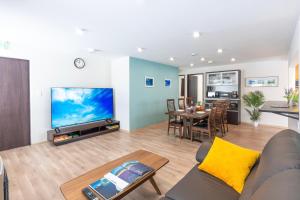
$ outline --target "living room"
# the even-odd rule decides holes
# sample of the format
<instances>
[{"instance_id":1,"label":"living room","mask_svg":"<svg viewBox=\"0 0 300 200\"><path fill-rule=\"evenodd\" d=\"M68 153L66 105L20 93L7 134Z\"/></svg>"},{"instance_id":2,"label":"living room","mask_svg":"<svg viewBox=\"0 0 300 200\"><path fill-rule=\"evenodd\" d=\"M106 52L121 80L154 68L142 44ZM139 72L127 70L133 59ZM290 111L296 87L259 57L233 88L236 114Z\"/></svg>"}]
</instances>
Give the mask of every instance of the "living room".
<instances>
[{"instance_id":1,"label":"living room","mask_svg":"<svg viewBox=\"0 0 300 200\"><path fill-rule=\"evenodd\" d=\"M231 2L211 1L168 1L129 0L121 1L61 1L41 2L29 1L2 1L0 16L0 91L2 95L0 102L0 200L15 199L90 199L105 198L92 187L93 182L100 180L110 171L124 163L135 160L149 167L152 171L118 191L110 199L164 199L168 200L199 199L299 199L299 144L299 108L300 17L300 2L293 0ZM252 154L252 164L242 179L243 190L228 182L228 178L204 169L216 142L227 145L223 152L239 146L245 151L236 166L243 164L248 154ZM272 156L275 151L284 161L271 165L277 169L270 168L265 155ZM293 168L295 172L282 178L276 167L282 169ZM274 176L275 180L266 180L262 176ZM240 169L232 166L233 174ZM214 167L221 165L214 160ZM276 170L276 176L268 173ZM204 182L207 178L216 182ZM290 152L298 154L289 157ZM294 163L291 167L284 163ZM282 181L277 182L277 175Z\"/></svg>"}]
</instances>

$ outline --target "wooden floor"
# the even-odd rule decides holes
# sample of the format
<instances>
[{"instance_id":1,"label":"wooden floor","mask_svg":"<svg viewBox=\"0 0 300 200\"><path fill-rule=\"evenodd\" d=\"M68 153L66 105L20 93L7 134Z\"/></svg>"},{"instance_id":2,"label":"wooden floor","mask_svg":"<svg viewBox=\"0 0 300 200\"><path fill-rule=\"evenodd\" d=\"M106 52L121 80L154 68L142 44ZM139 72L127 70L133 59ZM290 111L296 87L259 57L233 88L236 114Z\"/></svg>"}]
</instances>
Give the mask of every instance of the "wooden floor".
<instances>
[{"instance_id":1,"label":"wooden floor","mask_svg":"<svg viewBox=\"0 0 300 200\"><path fill-rule=\"evenodd\" d=\"M170 163L160 170L155 178L163 194L167 191L189 171L196 163L195 158L195 154L200 143L187 140L181 140L170 133L169 137L166 133L166 123L161 123L129 133L123 132L117 132L80 141L62 146L56 147L47 142L6 151L0 152L6 166L10 182L10 200L59 200L64 199L59 189L61 184L83 173L107 162L134 151L138 149L143 149L148 150L166 157L170 160ZM270 137L282 129L280 128L262 126L256 129L249 125L244 124L239 126L230 126L230 131L224 138L228 140L240 145L257 150L261 150ZM155 192L150 183L147 182L124 198L128 200L159 199L159 196Z\"/></svg>"}]
</instances>

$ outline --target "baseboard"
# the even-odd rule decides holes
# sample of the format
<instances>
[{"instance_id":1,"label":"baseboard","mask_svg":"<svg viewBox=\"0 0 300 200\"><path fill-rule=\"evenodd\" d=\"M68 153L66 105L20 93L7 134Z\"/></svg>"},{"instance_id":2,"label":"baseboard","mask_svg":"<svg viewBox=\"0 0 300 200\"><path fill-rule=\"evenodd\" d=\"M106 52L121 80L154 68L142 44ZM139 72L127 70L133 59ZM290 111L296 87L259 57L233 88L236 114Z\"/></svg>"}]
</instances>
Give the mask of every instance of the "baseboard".
<instances>
[{"instance_id":1,"label":"baseboard","mask_svg":"<svg viewBox=\"0 0 300 200\"><path fill-rule=\"evenodd\" d=\"M288 126L273 125L267 124L263 124L259 123L259 126L269 127L280 128L284 129L288 129ZM241 122L241 124L244 124L253 126L253 124L249 122Z\"/></svg>"}]
</instances>

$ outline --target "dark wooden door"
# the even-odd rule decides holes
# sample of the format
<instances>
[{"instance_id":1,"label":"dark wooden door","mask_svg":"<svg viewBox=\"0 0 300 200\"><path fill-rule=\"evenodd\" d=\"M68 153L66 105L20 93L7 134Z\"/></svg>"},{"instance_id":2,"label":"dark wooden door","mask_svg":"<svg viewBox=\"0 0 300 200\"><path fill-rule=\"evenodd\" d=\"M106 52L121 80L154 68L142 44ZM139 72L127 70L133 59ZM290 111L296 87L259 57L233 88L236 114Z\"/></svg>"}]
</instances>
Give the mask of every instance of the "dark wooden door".
<instances>
[{"instance_id":1,"label":"dark wooden door","mask_svg":"<svg viewBox=\"0 0 300 200\"><path fill-rule=\"evenodd\" d=\"M25 60L8 58L4 58L0 57L0 150L4 150L27 145L30 145L30 96L29 89L30 91L29 82L29 61Z\"/></svg>"},{"instance_id":2,"label":"dark wooden door","mask_svg":"<svg viewBox=\"0 0 300 200\"><path fill-rule=\"evenodd\" d=\"M192 97L193 98L193 102L196 104L197 103L198 91L198 78L197 76L189 75L188 76L188 97Z\"/></svg>"}]
</instances>

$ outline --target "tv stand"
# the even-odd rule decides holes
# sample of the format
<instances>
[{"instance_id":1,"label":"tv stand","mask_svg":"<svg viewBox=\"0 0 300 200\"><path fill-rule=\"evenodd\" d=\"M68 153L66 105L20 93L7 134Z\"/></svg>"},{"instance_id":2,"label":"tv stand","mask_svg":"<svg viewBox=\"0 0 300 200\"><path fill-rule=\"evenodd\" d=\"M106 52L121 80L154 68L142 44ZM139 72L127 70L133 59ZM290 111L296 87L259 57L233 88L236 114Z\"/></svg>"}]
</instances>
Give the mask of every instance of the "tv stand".
<instances>
[{"instance_id":1,"label":"tv stand","mask_svg":"<svg viewBox=\"0 0 300 200\"><path fill-rule=\"evenodd\" d=\"M101 135L112 132L117 131L120 129L120 122L116 120L112 120L108 121L106 120L104 121L94 122L90 123L73 126L67 127L63 127L59 128L60 132L58 133L54 130L56 129L47 131L47 135L48 141L52 142L55 145L61 145L80 140L96 136Z\"/></svg>"}]
</instances>

